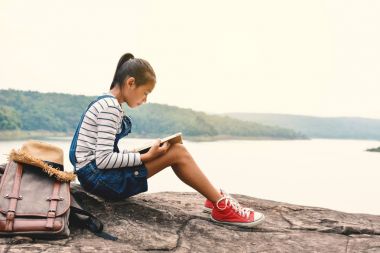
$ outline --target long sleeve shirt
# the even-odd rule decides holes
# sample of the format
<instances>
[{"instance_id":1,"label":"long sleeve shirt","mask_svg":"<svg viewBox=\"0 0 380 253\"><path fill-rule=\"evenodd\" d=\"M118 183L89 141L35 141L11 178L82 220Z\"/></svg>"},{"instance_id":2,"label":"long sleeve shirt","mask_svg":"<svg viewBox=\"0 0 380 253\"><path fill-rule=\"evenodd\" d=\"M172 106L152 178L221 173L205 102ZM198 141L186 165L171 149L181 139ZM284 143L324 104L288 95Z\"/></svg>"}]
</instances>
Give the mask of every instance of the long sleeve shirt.
<instances>
[{"instance_id":1,"label":"long sleeve shirt","mask_svg":"<svg viewBox=\"0 0 380 253\"><path fill-rule=\"evenodd\" d=\"M96 164L99 169L106 169L136 166L142 164L139 152L132 152L125 149L119 153L113 152L114 143L117 133L120 133L123 114L122 108L115 97L107 97L99 100L92 105L86 112L80 128L77 143L76 155L77 161L77 168L81 168L90 162L96 159ZM107 93L109 95L113 94Z\"/></svg>"}]
</instances>

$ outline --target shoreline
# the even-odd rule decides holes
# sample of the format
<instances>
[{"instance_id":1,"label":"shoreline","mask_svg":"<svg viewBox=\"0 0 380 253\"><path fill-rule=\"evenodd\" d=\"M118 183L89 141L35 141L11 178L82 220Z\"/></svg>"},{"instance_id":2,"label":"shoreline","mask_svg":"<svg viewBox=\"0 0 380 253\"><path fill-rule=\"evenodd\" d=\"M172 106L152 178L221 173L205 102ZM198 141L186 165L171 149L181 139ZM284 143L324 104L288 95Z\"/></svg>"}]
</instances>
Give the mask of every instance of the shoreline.
<instances>
[{"instance_id":1,"label":"shoreline","mask_svg":"<svg viewBox=\"0 0 380 253\"><path fill-rule=\"evenodd\" d=\"M30 139L34 139L45 140L58 138L59 139L71 138L75 133L59 132L47 131L43 130L39 131L30 131L15 130L11 131L0 131L0 141L13 141ZM219 135L217 136L185 136L185 139L190 141L197 142L203 142L225 140L310 140L310 138L287 138L261 137L249 137L237 136ZM151 135L147 135L131 134L129 138L154 139L159 137Z\"/></svg>"},{"instance_id":2,"label":"shoreline","mask_svg":"<svg viewBox=\"0 0 380 253\"><path fill-rule=\"evenodd\" d=\"M58 138L70 137L69 133L63 132L55 132L43 130L37 131L32 131L12 130L8 130L4 131L0 131L0 141L13 141L31 139L46 139L60 137Z\"/></svg>"},{"instance_id":3,"label":"shoreline","mask_svg":"<svg viewBox=\"0 0 380 253\"><path fill-rule=\"evenodd\" d=\"M18 141L30 139L45 140L52 140L56 139L58 140L71 139L74 133L64 132L58 132L42 130L38 131L6 130L8 131L0 131L0 141ZM185 140L195 142L211 142L215 141L236 140L247 140L266 141L270 140L279 141L304 140L322 139L331 140L366 140L379 141L377 140L368 139L336 138L313 138L309 137L301 138L285 138L263 137L265 136L257 137L230 136L228 135L219 135L215 136L183 136ZM127 138L150 139L155 139L160 137L152 135L141 135L132 133ZM380 147L375 148L369 148L364 151L370 152L380 152ZM170 135L168 134L163 134L163 136Z\"/></svg>"}]
</instances>

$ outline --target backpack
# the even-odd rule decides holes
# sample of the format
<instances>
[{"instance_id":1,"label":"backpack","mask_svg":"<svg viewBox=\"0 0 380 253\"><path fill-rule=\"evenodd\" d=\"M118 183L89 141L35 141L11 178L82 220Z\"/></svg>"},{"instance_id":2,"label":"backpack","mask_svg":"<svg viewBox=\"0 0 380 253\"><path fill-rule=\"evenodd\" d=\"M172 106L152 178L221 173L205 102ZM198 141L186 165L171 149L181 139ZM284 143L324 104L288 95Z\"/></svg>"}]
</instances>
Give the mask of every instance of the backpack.
<instances>
[{"instance_id":1,"label":"backpack","mask_svg":"<svg viewBox=\"0 0 380 253\"><path fill-rule=\"evenodd\" d=\"M12 150L7 164L0 165L0 173L1 177L0 188L0 236L6 236L23 235L35 238L41 238L56 239L65 238L70 235L70 229L69 225L88 229L96 235L111 240L116 240L118 238L103 232L103 223L89 212L84 210L75 199L70 191L70 182L75 179L75 174L65 171L55 169L64 163L58 158L61 157L60 149L49 144L33 141L29 141L18 151ZM50 160L36 158L40 156ZM43 155L40 154L42 150Z\"/></svg>"}]
</instances>

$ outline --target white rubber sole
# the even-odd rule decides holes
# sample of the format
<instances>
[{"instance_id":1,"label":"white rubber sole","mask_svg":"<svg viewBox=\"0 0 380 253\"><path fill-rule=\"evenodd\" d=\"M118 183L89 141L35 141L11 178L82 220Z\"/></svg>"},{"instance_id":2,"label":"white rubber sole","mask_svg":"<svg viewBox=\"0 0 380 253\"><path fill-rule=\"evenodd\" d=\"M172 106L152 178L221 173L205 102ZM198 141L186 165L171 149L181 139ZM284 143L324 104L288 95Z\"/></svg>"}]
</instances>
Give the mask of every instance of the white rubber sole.
<instances>
[{"instance_id":1,"label":"white rubber sole","mask_svg":"<svg viewBox=\"0 0 380 253\"><path fill-rule=\"evenodd\" d=\"M224 222L213 219L210 215L211 220L217 223L229 225L241 227L250 228L254 227L260 224L265 221L265 216L263 213L262 216L260 219L256 220L253 222L248 223L234 222Z\"/></svg>"}]
</instances>

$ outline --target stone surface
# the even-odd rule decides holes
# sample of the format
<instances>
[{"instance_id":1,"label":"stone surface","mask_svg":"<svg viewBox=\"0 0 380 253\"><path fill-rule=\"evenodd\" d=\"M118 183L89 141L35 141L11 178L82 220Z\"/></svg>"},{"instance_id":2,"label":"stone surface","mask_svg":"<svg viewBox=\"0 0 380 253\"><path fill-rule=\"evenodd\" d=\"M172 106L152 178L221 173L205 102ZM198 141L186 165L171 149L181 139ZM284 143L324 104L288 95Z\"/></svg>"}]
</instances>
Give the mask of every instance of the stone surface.
<instances>
[{"instance_id":1,"label":"stone surface","mask_svg":"<svg viewBox=\"0 0 380 253\"><path fill-rule=\"evenodd\" d=\"M206 214L202 213L204 199L200 194L194 193L165 192L159 193L144 193L119 202L107 202L86 193L78 185L73 185L74 195L81 200L83 205L105 223L105 231L119 237L118 241L110 241L97 237L88 231L77 228L72 228L70 237L62 240L44 240L25 237L0 238L0 252L130 252L263 252L380 252L380 216L374 215L345 213L322 208L301 206L255 198L242 195L233 195L243 205L265 213L266 221L262 224L254 228L246 229L225 225L220 225L212 222Z\"/></svg>"}]
</instances>

